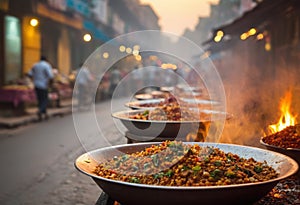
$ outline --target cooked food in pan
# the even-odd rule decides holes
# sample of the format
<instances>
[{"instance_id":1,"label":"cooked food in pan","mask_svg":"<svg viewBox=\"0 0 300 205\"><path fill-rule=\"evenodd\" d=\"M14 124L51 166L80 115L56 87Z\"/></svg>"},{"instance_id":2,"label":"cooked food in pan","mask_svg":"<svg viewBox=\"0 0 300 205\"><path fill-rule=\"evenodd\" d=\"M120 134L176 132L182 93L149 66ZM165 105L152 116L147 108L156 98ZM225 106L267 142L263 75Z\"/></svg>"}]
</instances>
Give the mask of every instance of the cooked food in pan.
<instances>
[{"instance_id":1,"label":"cooked food in pan","mask_svg":"<svg viewBox=\"0 0 300 205\"><path fill-rule=\"evenodd\" d=\"M197 113L190 110L189 109L180 107L179 105L175 103L176 104L170 104L155 108L154 110L145 110L144 112L138 113L129 117L132 119L147 120L166 121L193 121L198 120L199 122L199 113L197 116Z\"/></svg>"},{"instance_id":2,"label":"cooked food in pan","mask_svg":"<svg viewBox=\"0 0 300 205\"><path fill-rule=\"evenodd\" d=\"M263 142L268 144L282 148L293 148L300 149L300 125L296 125L294 126L290 126L284 129L283 130L267 136L263 138L262 139Z\"/></svg>"},{"instance_id":3,"label":"cooked food in pan","mask_svg":"<svg viewBox=\"0 0 300 205\"><path fill-rule=\"evenodd\" d=\"M209 186L228 185L261 182L276 178L278 175L274 169L265 162L258 162L252 158L246 159L231 153L226 153L217 148L211 147L203 147L196 144L187 144L177 141L165 141L157 145L154 145L141 151L130 154L124 154L120 156L116 156L106 162L99 164L94 171L97 175L110 179L128 182L152 185L173 186Z\"/></svg>"}]
</instances>

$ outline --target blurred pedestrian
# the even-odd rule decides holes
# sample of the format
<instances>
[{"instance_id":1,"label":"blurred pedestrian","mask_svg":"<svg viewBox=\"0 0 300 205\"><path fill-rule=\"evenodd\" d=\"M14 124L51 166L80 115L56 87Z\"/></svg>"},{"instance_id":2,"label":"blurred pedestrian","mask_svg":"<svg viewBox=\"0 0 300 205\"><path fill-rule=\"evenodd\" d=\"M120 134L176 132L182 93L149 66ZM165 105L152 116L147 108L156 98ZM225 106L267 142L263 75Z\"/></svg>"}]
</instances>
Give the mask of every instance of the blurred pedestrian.
<instances>
[{"instance_id":1,"label":"blurred pedestrian","mask_svg":"<svg viewBox=\"0 0 300 205\"><path fill-rule=\"evenodd\" d=\"M48 103L48 90L52 82L53 78L52 67L45 56L41 56L40 61L34 64L28 74L33 80L36 95L38 103L38 117L39 121L41 121L44 115L45 119L48 119L47 109Z\"/></svg>"},{"instance_id":2,"label":"blurred pedestrian","mask_svg":"<svg viewBox=\"0 0 300 205\"><path fill-rule=\"evenodd\" d=\"M81 62L79 70L77 73L76 81L78 90L77 96L78 102L78 110L80 110L85 106L88 104L88 100L91 96L90 95L90 91L91 83L93 80L94 79L92 75L86 66L83 65Z\"/></svg>"},{"instance_id":3,"label":"blurred pedestrian","mask_svg":"<svg viewBox=\"0 0 300 205\"><path fill-rule=\"evenodd\" d=\"M113 69L110 76L110 87L109 89L110 97L112 97L115 90L117 86L120 81L122 76L121 77L121 73L118 68L113 68ZM122 93L118 93L119 95Z\"/></svg>"},{"instance_id":4,"label":"blurred pedestrian","mask_svg":"<svg viewBox=\"0 0 300 205\"><path fill-rule=\"evenodd\" d=\"M49 99L55 101L55 107L60 108L61 106L61 100L60 91L59 93L60 88L61 80L60 81L61 76L58 69L57 68L53 68L53 75L54 75L53 79L53 83L51 88L50 89L50 94L52 94L52 98L54 99ZM51 95L50 96L51 98Z\"/></svg>"}]
</instances>

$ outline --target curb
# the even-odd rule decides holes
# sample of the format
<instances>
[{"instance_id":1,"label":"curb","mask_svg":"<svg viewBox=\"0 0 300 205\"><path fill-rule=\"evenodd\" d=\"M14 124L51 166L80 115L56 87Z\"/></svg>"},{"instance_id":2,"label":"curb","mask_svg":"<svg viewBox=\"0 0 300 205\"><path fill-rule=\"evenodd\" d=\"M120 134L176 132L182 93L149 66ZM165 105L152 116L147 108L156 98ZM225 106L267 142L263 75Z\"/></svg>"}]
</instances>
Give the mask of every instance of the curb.
<instances>
[{"instance_id":1,"label":"curb","mask_svg":"<svg viewBox=\"0 0 300 205\"><path fill-rule=\"evenodd\" d=\"M11 129L30 124L31 123L39 122L38 120L38 116L33 112L31 112L27 115L15 117L10 117L4 118L6 117L0 117L0 129L3 128L7 128ZM51 118L57 116L63 117L64 115L69 114L72 112L72 107L68 106L66 107L64 107L56 109L48 109L48 114L49 118Z\"/></svg>"}]
</instances>

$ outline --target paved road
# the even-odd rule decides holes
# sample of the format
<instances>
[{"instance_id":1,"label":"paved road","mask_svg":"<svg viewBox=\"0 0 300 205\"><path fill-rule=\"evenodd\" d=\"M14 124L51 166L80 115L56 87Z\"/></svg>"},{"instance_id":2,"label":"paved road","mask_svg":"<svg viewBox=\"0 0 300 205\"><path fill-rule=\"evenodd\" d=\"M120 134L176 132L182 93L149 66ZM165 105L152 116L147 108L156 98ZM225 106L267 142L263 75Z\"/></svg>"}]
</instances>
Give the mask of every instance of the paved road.
<instances>
[{"instance_id":1,"label":"paved road","mask_svg":"<svg viewBox=\"0 0 300 205\"><path fill-rule=\"evenodd\" d=\"M78 172L74 167L74 162L77 157L88 150L113 144L119 144L126 143L125 137L113 126L114 122L111 117L111 103L107 101L96 106L96 116L89 112L76 112L74 116L76 119L75 127L72 115L52 118L47 121L33 124L13 130L0 130L0 160L1 164L0 179L0 204L3 205L7 204L11 205L26 204L67 204L73 205L88 204L94 204L99 196L101 191L93 181L88 177ZM122 102L114 104L114 109L122 108Z\"/></svg>"}]
</instances>

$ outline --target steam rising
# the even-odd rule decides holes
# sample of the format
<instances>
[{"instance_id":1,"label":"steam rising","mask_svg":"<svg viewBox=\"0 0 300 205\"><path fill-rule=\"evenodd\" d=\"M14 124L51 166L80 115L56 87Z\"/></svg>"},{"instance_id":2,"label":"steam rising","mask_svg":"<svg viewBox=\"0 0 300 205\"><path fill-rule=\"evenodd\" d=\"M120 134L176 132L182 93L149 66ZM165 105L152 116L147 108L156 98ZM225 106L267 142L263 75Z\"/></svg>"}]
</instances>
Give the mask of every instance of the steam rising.
<instances>
[{"instance_id":1,"label":"steam rising","mask_svg":"<svg viewBox=\"0 0 300 205\"><path fill-rule=\"evenodd\" d=\"M287 91L292 91L291 113L294 114L298 113L300 104L299 99L299 69L290 62L289 63L282 58L272 67L268 67L266 63L261 63L255 66L251 66L254 62L247 63L247 60L244 55L233 52L227 51L224 56L224 60L220 60L216 65L222 78L224 84L227 102L227 112L231 113L234 117L225 123L225 126L221 140L223 142L259 146L259 141L266 131L268 125L276 123L281 115L279 107L280 101ZM255 53L251 56L252 58Z\"/></svg>"}]
</instances>

